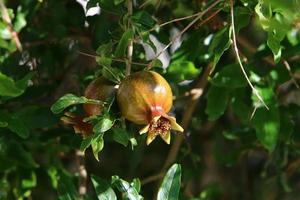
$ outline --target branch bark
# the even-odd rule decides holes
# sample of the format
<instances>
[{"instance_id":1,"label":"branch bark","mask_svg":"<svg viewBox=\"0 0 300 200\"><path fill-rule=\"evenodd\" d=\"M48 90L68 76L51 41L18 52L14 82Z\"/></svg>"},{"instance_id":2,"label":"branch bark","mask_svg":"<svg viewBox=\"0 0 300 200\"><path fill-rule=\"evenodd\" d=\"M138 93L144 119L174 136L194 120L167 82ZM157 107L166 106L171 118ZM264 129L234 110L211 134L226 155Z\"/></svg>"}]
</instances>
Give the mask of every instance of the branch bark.
<instances>
[{"instance_id":1,"label":"branch bark","mask_svg":"<svg viewBox=\"0 0 300 200\"><path fill-rule=\"evenodd\" d=\"M192 94L190 101L186 104L189 106L186 108L184 113L183 116L181 124L182 126L185 130L188 128L190 120L193 114L199 100L202 95L204 90L206 87L208 82L208 78L211 73L213 69L213 66L211 62L206 68L201 78L199 79L194 88L191 92ZM176 136L174 141L169 152L166 160L163 166L163 171L165 171L175 160L178 154L181 145L184 139L184 135L182 134Z\"/></svg>"},{"instance_id":2,"label":"branch bark","mask_svg":"<svg viewBox=\"0 0 300 200\"><path fill-rule=\"evenodd\" d=\"M3 21L5 22L12 37L12 39L16 45L17 49L21 52L23 48L17 33L18 32L14 31L12 23L10 18L6 7L3 1L4 0L0 0L0 9Z\"/></svg>"},{"instance_id":3,"label":"branch bark","mask_svg":"<svg viewBox=\"0 0 300 200\"><path fill-rule=\"evenodd\" d=\"M132 38L129 42L127 49L127 58L128 60L126 68L126 76L130 75L132 62L133 48L133 40ZM133 5L132 0L127 0L127 6L129 18L128 21L128 28L131 28L132 26L132 24L131 19L130 19L133 13Z\"/></svg>"}]
</instances>

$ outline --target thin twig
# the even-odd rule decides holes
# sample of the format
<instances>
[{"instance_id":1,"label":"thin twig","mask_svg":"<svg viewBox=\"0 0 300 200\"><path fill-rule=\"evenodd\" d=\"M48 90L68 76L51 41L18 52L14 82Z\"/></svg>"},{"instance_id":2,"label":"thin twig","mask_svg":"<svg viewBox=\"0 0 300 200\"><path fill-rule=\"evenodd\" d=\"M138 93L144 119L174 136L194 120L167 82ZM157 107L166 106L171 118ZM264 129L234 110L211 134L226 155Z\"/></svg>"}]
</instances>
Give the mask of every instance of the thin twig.
<instances>
[{"instance_id":1,"label":"thin twig","mask_svg":"<svg viewBox=\"0 0 300 200\"><path fill-rule=\"evenodd\" d=\"M155 181L162 178L164 175L164 173L158 173L160 174L156 174L148 177L142 180L141 179L141 184L144 185L151 182Z\"/></svg>"},{"instance_id":2,"label":"thin twig","mask_svg":"<svg viewBox=\"0 0 300 200\"><path fill-rule=\"evenodd\" d=\"M99 56L95 55L94 55L80 51L78 51L78 53L92 58L96 58ZM111 58L113 61L125 63L127 62L125 59ZM148 64L136 62L131 62L132 64L142 66L148 66Z\"/></svg>"},{"instance_id":3,"label":"thin twig","mask_svg":"<svg viewBox=\"0 0 300 200\"><path fill-rule=\"evenodd\" d=\"M181 36L194 24L205 14L210 10L215 7L218 3L222 1L223 0L218 0L216 1L206 9L198 14L198 16L191 22L180 32L173 38L172 39L162 50L158 53L148 65L147 70L149 70L151 69L154 62L161 54L165 51ZM200 26L212 18L211 15L210 17L204 20L199 26ZM219 10L213 14L213 16L217 13L221 11Z\"/></svg>"},{"instance_id":4,"label":"thin twig","mask_svg":"<svg viewBox=\"0 0 300 200\"><path fill-rule=\"evenodd\" d=\"M267 110L269 110L268 106L266 104L258 92L252 84L248 77L248 76L241 61L241 59L239 55L239 51L237 45L234 21L234 14L233 7L234 3L233 1L235 0L230 0L231 19L232 35L233 41L233 45L237 60L241 69L243 74L252 90L260 102L264 105Z\"/></svg>"},{"instance_id":5,"label":"thin twig","mask_svg":"<svg viewBox=\"0 0 300 200\"><path fill-rule=\"evenodd\" d=\"M126 73L125 71L126 76L130 75L132 62L133 48L133 39L130 39L127 49L127 57L128 61L126 63ZM133 5L132 0L127 0L127 6L129 18L128 21L128 27L126 28L132 28L131 15L132 17L133 11Z\"/></svg>"},{"instance_id":6,"label":"thin twig","mask_svg":"<svg viewBox=\"0 0 300 200\"><path fill-rule=\"evenodd\" d=\"M21 53L22 49L22 45L18 36L17 32L15 31L14 31L12 23L6 7L3 1L4 0L0 0L0 9L2 16L3 21L5 22L11 35L13 40L16 45L17 48Z\"/></svg>"},{"instance_id":7,"label":"thin twig","mask_svg":"<svg viewBox=\"0 0 300 200\"><path fill-rule=\"evenodd\" d=\"M283 63L287 70L295 86L299 89L299 86L297 82L294 77L293 73L291 72L291 68L289 64L286 60L283 60Z\"/></svg>"},{"instance_id":8,"label":"thin twig","mask_svg":"<svg viewBox=\"0 0 300 200\"><path fill-rule=\"evenodd\" d=\"M201 14L203 11L201 11L199 12L189 16L178 18L162 23L156 26L151 29L150 29L147 31L145 32L151 32L157 29L157 27L162 28L162 27L175 22L182 21L188 19L193 18Z\"/></svg>"}]
</instances>

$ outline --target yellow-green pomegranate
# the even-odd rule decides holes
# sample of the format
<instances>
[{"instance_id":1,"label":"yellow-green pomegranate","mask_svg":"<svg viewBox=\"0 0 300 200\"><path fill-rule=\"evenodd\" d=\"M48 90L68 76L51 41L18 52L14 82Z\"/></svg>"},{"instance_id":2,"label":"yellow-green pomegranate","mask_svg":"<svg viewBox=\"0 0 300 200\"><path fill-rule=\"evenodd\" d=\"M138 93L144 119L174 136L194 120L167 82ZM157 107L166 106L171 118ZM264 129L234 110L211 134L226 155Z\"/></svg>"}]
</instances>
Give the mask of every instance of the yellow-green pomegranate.
<instances>
[{"instance_id":1,"label":"yellow-green pomegranate","mask_svg":"<svg viewBox=\"0 0 300 200\"><path fill-rule=\"evenodd\" d=\"M183 132L183 128L177 123L175 118L170 116L167 114L171 109L173 101L173 95L169 84L161 75L153 71L142 71L130 75L125 78L120 85L117 94L117 100L122 116L128 120L137 124L144 124L146 126L140 130L140 134L148 133L146 144L148 145L159 135L168 145L170 142L170 133L171 129L181 132Z\"/></svg>"}]
</instances>

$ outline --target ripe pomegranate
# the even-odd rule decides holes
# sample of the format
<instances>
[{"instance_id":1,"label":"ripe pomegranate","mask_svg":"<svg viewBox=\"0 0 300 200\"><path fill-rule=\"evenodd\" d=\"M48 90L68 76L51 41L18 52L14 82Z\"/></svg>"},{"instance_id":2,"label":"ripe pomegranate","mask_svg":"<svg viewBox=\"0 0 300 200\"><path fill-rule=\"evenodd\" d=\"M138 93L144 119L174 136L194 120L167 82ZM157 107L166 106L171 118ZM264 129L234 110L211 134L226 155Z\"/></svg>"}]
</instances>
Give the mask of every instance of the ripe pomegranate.
<instances>
[{"instance_id":1,"label":"ripe pomegranate","mask_svg":"<svg viewBox=\"0 0 300 200\"><path fill-rule=\"evenodd\" d=\"M120 85L117 94L117 100L122 116L128 120L138 124L143 124L147 125L138 132L141 134L148 133L146 142L148 146L158 135L168 144L170 143L170 130L173 129L177 131L183 132L183 128L176 123L176 119L166 114L170 111L173 102L172 98L173 98L171 89L167 81L159 74L153 71L142 71L130 75L125 78Z\"/></svg>"},{"instance_id":2,"label":"ripe pomegranate","mask_svg":"<svg viewBox=\"0 0 300 200\"><path fill-rule=\"evenodd\" d=\"M77 116L69 112L65 113L65 115L61 119L65 124L72 125L74 129L75 133L81 134L84 138L92 134L93 126L89 123L83 121L84 118L89 117L95 115L101 115L103 110L103 105L93 104L84 104L83 106L85 113L83 116ZM99 77L90 83L87 87L84 92L84 96L90 99L100 100L101 101L105 101L110 97L114 95L116 90L114 84L108 80L103 77Z\"/></svg>"}]
</instances>

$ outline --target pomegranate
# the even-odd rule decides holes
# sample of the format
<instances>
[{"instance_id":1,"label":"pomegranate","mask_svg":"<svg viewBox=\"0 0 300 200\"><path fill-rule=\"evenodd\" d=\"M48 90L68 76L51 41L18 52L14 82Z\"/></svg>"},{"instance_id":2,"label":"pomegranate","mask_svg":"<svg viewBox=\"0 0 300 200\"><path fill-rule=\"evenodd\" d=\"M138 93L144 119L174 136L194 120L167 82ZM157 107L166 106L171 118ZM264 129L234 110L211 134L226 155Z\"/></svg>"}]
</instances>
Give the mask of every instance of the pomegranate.
<instances>
[{"instance_id":1,"label":"pomegranate","mask_svg":"<svg viewBox=\"0 0 300 200\"><path fill-rule=\"evenodd\" d=\"M74 129L75 133L81 134L84 138L92 134L93 127L92 124L83 121L84 118L89 117L95 115L101 115L103 110L103 105L93 104L84 104L83 106L85 113L83 116L77 116L69 112L66 112L65 115L61 119L65 124L72 125ZM114 84L108 80L102 77L99 77L90 83L85 90L84 95L86 97L90 99L100 100L101 101L105 101L110 97L114 95L116 90Z\"/></svg>"},{"instance_id":2,"label":"pomegranate","mask_svg":"<svg viewBox=\"0 0 300 200\"><path fill-rule=\"evenodd\" d=\"M107 99L108 98L114 95L115 91L115 85L110 81L102 77L99 77L90 83L85 90L84 95L86 97L90 99L94 99L102 101L106 101ZM103 110L103 106L102 105L90 104L84 104L83 107L87 115L88 116L99 115L101 114Z\"/></svg>"},{"instance_id":3,"label":"pomegranate","mask_svg":"<svg viewBox=\"0 0 300 200\"><path fill-rule=\"evenodd\" d=\"M167 81L159 74L153 71L142 71L130 75L125 78L120 85L117 94L117 100L122 116L126 119L137 124L143 124L147 125L138 132L141 134L147 133L147 138L146 142L148 146L158 135L168 144L170 144L170 130L172 129L183 133L183 128L178 124L176 123L176 119L167 114L171 109L173 101L172 91Z\"/></svg>"}]
</instances>

